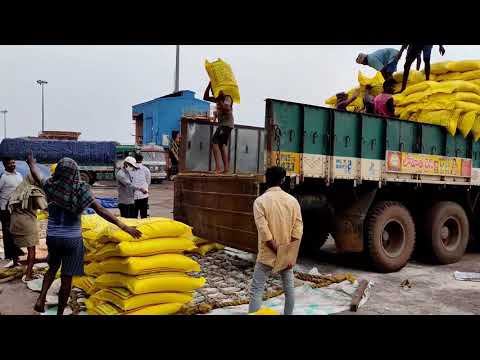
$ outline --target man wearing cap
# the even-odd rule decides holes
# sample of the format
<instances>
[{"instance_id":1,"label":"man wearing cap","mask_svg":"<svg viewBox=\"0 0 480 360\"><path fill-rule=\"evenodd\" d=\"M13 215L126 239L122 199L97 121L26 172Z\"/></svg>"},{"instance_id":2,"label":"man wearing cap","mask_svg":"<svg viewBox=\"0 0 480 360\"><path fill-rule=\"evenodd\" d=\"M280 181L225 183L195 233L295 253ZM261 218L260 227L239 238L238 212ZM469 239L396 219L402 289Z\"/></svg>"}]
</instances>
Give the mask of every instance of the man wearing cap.
<instances>
[{"instance_id":1,"label":"man wearing cap","mask_svg":"<svg viewBox=\"0 0 480 360\"><path fill-rule=\"evenodd\" d=\"M118 200L120 213L121 217L126 218L135 218L135 204L134 197L135 191L140 191L145 194L149 192L145 189L136 187L133 183L133 172L138 170L138 166L134 157L128 156L124 161L123 166L117 173L116 178L118 186Z\"/></svg>"}]
</instances>

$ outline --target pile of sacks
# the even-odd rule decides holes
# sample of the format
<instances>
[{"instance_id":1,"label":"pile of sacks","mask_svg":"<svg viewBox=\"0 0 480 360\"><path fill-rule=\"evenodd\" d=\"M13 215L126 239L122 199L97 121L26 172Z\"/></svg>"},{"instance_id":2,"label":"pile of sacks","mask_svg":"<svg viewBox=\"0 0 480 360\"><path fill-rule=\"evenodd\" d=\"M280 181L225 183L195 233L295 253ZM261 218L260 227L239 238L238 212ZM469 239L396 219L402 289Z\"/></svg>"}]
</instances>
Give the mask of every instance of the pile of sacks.
<instances>
[{"instance_id":1,"label":"pile of sacks","mask_svg":"<svg viewBox=\"0 0 480 360\"><path fill-rule=\"evenodd\" d=\"M188 275L200 271L200 264L182 253L196 249L190 226L167 218L129 219L121 219L125 224L135 227L142 232L142 238L136 239L96 215L83 215L82 226L85 249L85 276L74 277L73 285L86 291L90 296L86 303L88 315L163 315L174 314L193 299L193 291L204 286L205 278Z\"/></svg>"},{"instance_id":2,"label":"pile of sacks","mask_svg":"<svg viewBox=\"0 0 480 360\"><path fill-rule=\"evenodd\" d=\"M399 94L403 73L395 73L394 78L397 82L394 98L395 106L395 114L401 119L442 126L446 128L451 135L455 135L459 131L465 138L471 133L476 142L480 137L480 61L475 60L469 61L455 61L432 64L431 69L430 81L426 81L424 72L411 71L405 91ZM348 111L360 112L364 110L363 97L366 85L372 86L372 94L376 95L382 92L383 78L379 72L372 78L368 78L360 73L358 79L360 86L348 92L350 97L356 89L360 89L361 95L347 107ZM336 106L336 99L334 95L325 102L329 105Z\"/></svg>"}]
</instances>

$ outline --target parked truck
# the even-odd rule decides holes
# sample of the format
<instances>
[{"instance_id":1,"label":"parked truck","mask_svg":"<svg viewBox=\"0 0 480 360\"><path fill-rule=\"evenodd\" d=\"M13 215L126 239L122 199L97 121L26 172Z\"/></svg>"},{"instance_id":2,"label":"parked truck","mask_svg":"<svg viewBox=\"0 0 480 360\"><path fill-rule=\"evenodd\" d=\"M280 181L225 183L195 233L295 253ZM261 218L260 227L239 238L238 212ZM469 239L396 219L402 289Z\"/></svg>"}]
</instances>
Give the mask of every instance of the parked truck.
<instances>
[{"instance_id":1,"label":"parked truck","mask_svg":"<svg viewBox=\"0 0 480 360\"><path fill-rule=\"evenodd\" d=\"M296 197L301 205L304 222L303 251L316 252L325 242L329 234L333 236L338 252L365 253L377 271L392 272L401 269L410 259L415 248L441 264L449 264L461 260L469 243L474 245L478 231L480 172L480 143L459 134L452 136L442 127L414 122L273 99L266 99L265 129L244 129L236 127L230 143L230 156L236 174L228 176L216 176L206 173L211 167L209 140L215 125L195 123L182 120L182 167L175 181L174 218L192 226L196 235L240 249L255 252L257 248L257 233L252 211L253 202L265 189L263 175L265 167L276 165L282 166L288 171L284 189Z\"/></svg>"},{"instance_id":2,"label":"parked truck","mask_svg":"<svg viewBox=\"0 0 480 360\"><path fill-rule=\"evenodd\" d=\"M116 172L126 156L133 156L138 152L144 156L144 163L150 170L152 174L152 180L156 181L160 181L167 178L166 169L165 151L161 147L155 146L121 145L115 142L60 140L33 138L16 138L12 139L4 139L0 145L0 156L8 156L20 160L25 160L27 153L31 150L34 154L38 163L49 166L57 162L64 157L69 157L73 159L78 163L82 180L92 185L97 181L106 180L114 180Z\"/></svg>"}]
</instances>

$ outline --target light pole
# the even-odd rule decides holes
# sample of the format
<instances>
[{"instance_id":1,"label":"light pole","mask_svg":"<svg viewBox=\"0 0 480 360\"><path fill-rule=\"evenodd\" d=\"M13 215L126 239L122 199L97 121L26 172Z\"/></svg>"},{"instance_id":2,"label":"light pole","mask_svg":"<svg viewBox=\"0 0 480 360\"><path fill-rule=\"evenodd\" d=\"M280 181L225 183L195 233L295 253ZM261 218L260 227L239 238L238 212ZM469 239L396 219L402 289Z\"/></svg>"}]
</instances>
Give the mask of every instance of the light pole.
<instances>
[{"instance_id":1,"label":"light pole","mask_svg":"<svg viewBox=\"0 0 480 360\"><path fill-rule=\"evenodd\" d=\"M42 132L44 132L44 85L47 84L48 84L48 82L43 80L37 80L37 82L40 86L41 84L42 94Z\"/></svg>"},{"instance_id":2,"label":"light pole","mask_svg":"<svg viewBox=\"0 0 480 360\"><path fill-rule=\"evenodd\" d=\"M5 109L0 111L2 114L3 112L4 118L4 137L5 139L7 135L5 134L7 134L6 127L6 114L9 112Z\"/></svg>"},{"instance_id":3,"label":"light pole","mask_svg":"<svg viewBox=\"0 0 480 360\"><path fill-rule=\"evenodd\" d=\"M176 45L176 62L175 81L175 87L174 92L178 92L179 90L179 75L180 57L180 45Z\"/></svg>"}]
</instances>

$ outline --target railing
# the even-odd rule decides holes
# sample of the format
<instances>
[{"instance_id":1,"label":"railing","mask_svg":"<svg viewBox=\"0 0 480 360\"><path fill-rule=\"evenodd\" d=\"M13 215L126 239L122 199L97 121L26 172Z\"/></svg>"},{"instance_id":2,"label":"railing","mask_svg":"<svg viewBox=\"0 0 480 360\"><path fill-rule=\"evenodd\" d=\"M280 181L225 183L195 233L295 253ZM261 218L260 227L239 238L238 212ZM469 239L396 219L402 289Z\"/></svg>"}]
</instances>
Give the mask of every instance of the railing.
<instances>
[{"instance_id":1,"label":"railing","mask_svg":"<svg viewBox=\"0 0 480 360\"><path fill-rule=\"evenodd\" d=\"M182 139L180 153L180 172L210 172L214 167L214 160L212 154L212 150L211 139L219 124L185 118L181 119L181 135ZM231 133L230 140L227 145L231 171L237 174L258 174L264 172L264 165L265 131L263 128L248 126L236 125Z\"/></svg>"}]
</instances>

